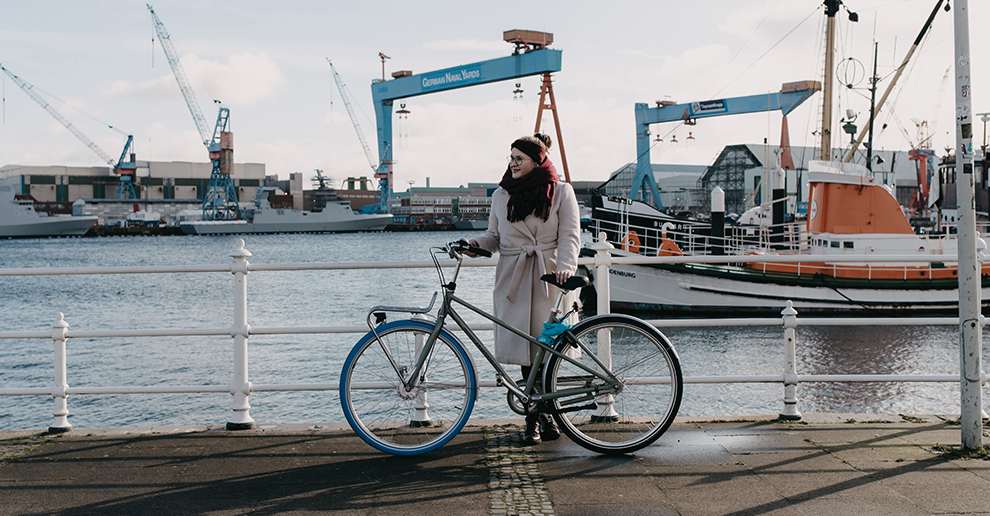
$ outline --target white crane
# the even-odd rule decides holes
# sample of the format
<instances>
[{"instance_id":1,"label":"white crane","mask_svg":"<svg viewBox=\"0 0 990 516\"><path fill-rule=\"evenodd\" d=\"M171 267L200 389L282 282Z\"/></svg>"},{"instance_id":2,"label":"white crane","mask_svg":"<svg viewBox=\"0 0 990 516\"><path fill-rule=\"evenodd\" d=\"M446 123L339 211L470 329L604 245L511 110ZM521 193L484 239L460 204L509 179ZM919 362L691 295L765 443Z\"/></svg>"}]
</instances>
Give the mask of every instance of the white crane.
<instances>
[{"instance_id":1,"label":"white crane","mask_svg":"<svg viewBox=\"0 0 990 516\"><path fill-rule=\"evenodd\" d=\"M378 164L366 140L350 101L346 92L346 86L333 65L328 56L326 59L332 71L334 80L340 93L343 102L348 113L367 158L372 171L377 171Z\"/></svg>"},{"instance_id":2,"label":"white crane","mask_svg":"<svg viewBox=\"0 0 990 516\"><path fill-rule=\"evenodd\" d=\"M127 140L119 159L115 160L73 124L53 106L38 93L34 90L34 86L0 65L0 69L13 80L16 85L20 88L33 100L104 161L111 166L120 179L117 191L117 198L132 199L137 198L133 185L133 178L136 169L135 156L133 152L133 135L127 135ZM113 130L126 134L110 126Z\"/></svg>"}]
</instances>

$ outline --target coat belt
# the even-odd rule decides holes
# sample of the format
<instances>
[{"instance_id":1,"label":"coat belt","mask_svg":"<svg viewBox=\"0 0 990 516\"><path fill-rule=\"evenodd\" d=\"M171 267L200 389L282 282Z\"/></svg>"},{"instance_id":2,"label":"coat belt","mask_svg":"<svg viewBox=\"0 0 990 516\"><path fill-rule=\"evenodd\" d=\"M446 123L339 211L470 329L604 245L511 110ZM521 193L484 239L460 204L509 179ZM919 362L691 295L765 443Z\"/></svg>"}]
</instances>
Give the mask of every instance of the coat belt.
<instances>
[{"instance_id":1,"label":"coat belt","mask_svg":"<svg viewBox=\"0 0 990 516\"><path fill-rule=\"evenodd\" d=\"M555 241L553 243L537 245L526 245L516 248L500 248L499 251L503 256L521 256L524 263L518 264L514 269L510 285L512 286L505 296L510 302L514 302L514 298L526 273L531 273L533 265L532 261L535 257L537 270L538 274L534 277L537 280L546 273L545 263L543 253L545 251L556 249L557 245ZM541 281L544 297L549 297L549 292L546 282ZM530 281L533 281L532 274Z\"/></svg>"}]
</instances>

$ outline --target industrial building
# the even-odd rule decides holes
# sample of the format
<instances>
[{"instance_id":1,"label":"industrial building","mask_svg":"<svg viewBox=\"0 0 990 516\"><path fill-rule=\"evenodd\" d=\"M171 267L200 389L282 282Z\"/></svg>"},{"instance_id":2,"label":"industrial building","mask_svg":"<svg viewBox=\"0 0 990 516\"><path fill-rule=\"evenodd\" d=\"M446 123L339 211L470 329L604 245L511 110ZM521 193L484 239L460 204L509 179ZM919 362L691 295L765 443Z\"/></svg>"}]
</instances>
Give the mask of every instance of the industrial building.
<instances>
[{"instance_id":1,"label":"industrial building","mask_svg":"<svg viewBox=\"0 0 990 516\"><path fill-rule=\"evenodd\" d=\"M779 147L771 145L749 144L727 145L709 166L652 164L653 175L658 188L663 209L673 213L686 212L708 214L711 190L718 186L724 190L727 213L738 213L768 200L764 197L771 191L770 173L776 169L779 159ZM873 175L882 183L891 187L899 203L903 206L909 205L912 193L918 189L917 162L910 159L910 152L881 150L874 153ZM812 147L790 147L795 169L785 171L785 191L789 199L787 213L803 213L807 211L808 188L806 176L810 161L818 159L818 150ZM629 163L610 174L610 179L601 186L601 193L608 196L628 197L636 168L636 163Z\"/></svg>"},{"instance_id":2,"label":"industrial building","mask_svg":"<svg viewBox=\"0 0 990 516\"><path fill-rule=\"evenodd\" d=\"M29 165L6 165L0 168L0 184L12 185L18 194L32 197L36 202L36 210L57 213L73 213L73 204L82 199L84 207L76 214L92 214L100 217L100 224L111 225L126 218L136 204L139 210L158 213L170 223L180 210L202 209L204 195L207 190L213 168L211 163L138 161L133 182L137 199L115 199L120 178L108 167L33 166ZM234 164L233 180L237 189L238 200L242 203L253 203L256 188L266 183L266 168L264 164L254 163Z\"/></svg>"},{"instance_id":3,"label":"industrial building","mask_svg":"<svg viewBox=\"0 0 990 516\"><path fill-rule=\"evenodd\" d=\"M448 187L411 187L404 192L393 193L391 208L395 223L404 224L413 224L450 223L457 220L488 220L491 208L491 194L499 186L494 183L469 183L468 186Z\"/></svg>"}]
</instances>

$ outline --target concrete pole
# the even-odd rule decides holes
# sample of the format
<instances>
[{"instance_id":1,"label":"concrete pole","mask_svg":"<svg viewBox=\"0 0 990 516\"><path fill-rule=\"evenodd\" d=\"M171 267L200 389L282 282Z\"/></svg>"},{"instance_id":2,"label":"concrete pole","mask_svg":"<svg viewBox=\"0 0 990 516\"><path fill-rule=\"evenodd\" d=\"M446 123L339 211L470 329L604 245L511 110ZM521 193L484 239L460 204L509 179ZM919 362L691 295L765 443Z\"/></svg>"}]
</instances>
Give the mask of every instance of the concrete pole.
<instances>
[{"instance_id":1,"label":"concrete pole","mask_svg":"<svg viewBox=\"0 0 990 516\"><path fill-rule=\"evenodd\" d=\"M981 326L981 264L977 261L975 213L974 159L972 143L972 119L971 60L969 40L968 0L955 0L954 5L956 124L956 183L958 204L958 252L961 394L960 418L961 428L961 445L964 450L973 450L982 446L982 394L981 389L982 359Z\"/></svg>"},{"instance_id":2,"label":"concrete pole","mask_svg":"<svg viewBox=\"0 0 990 516\"><path fill-rule=\"evenodd\" d=\"M253 255L244 248L244 241L238 238L235 251L231 255L234 259L231 270L235 278L234 301L234 322L231 328L231 334L234 340L234 372L230 390L233 397L233 413L226 425L227 430L242 430L254 428L255 424L249 413L250 406L249 401L251 386L248 376L248 356L247 341L250 334L250 328L247 322L247 300L246 277L249 271L247 258Z\"/></svg>"}]
</instances>

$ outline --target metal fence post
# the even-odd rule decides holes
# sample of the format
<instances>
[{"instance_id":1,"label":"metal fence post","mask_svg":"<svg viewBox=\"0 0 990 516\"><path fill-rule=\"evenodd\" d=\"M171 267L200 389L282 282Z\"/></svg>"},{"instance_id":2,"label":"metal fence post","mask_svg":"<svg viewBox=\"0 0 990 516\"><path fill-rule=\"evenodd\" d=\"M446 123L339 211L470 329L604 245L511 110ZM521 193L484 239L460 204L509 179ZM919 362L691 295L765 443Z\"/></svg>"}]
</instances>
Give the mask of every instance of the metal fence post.
<instances>
[{"instance_id":1,"label":"metal fence post","mask_svg":"<svg viewBox=\"0 0 990 516\"><path fill-rule=\"evenodd\" d=\"M419 390L414 400L413 407L413 413L410 422L410 427L429 427L433 424L429 414L428 389L424 387ZM421 353L428 337L428 333L416 333L415 341L416 343L416 357ZM429 322L429 318L421 314L416 314L412 316L412 320L419 320ZM426 382L430 380L424 376L423 381Z\"/></svg>"},{"instance_id":2,"label":"metal fence post","mask_svg":"<svg viewBox=\"0 0 990 516\"><path fill-rule=\"evenodd\" d=\"M781 420L800 420L802 416L797 407L797 398L796 391L798 383L798 377L796 369L796 344L795 340L797 321L797 312L793 307L792 301L788 300L785 308L782 312L784 328L785 344L784 398L784 410L778 415Z\"/></svg>"},{"instance_id":3,"label":"metal fence post","mask_svg":"<svg viewBox=\"0 0 990 516\"><path fill-rule=\"evenodd\" d=\"M597 314L603 314L610 313L610 281L609 270L612 263L612 257L610 251L615 247L607 241L607 236L605 232L599 232L597 241L590 248L596 251L595 260L596 273L595 282L597 301Z\"/></svg>"},{"instance_id":4,"label":"metal fence post","mask_svg":"<svg viewBox=\"0 0 990 516\"><path fill-rule=\"evenodd\" d=\"M54 383L52 389L52 394L55 406L53 423L48 428L48 433L62 433L70 431L72 427L67 418L69 413L67 409L67 392L66 347L67 331L68 325L65 321L62 313L58 313L53 324L52 338L54 342Z\"/></svg>"},{"instance_id":5,"label":"metal fence post","mask_svg":"<svg viewBox=\"0 0 990 516\"><path fill-rule=\"evenodd\" d=\"M607 240L606 232L599 232L598 240L592 247L596 252L595 260L596 272L595 282L597 299L597 315L610 314L610 266L613 260L609 251L615 248ZM610 422L617 421L619 417L614 408L614 396L610 395L601 396L597 401L598 408L592 417L592 421ZM599 330L597 338L599 359L608 368L612 368L611 351L611 333L607 330Z\"/></svg>"},{"instance_id":6,"label":"metal fence post","mask_svg":"<svg viewBox=\"0 0 990 516\"><path fill-rule=\"evenodd\" d=\"M234 260L231 267L231 271L235 278L234 295L234 321L230 331L234 341L234 350L233 379L229 389L233 397L233 414L226 424L227 430L242 430L254 428L255 424L249 413L250 406L249 397L251 390L248 374L248 349L247 342L250 332L250 327L247 322L247 298L246 277L249 271L247 258L253 255L244 248L244 242L241 238L236 241L236 248L231 255Z\"/></svg>"}]
</instances>

